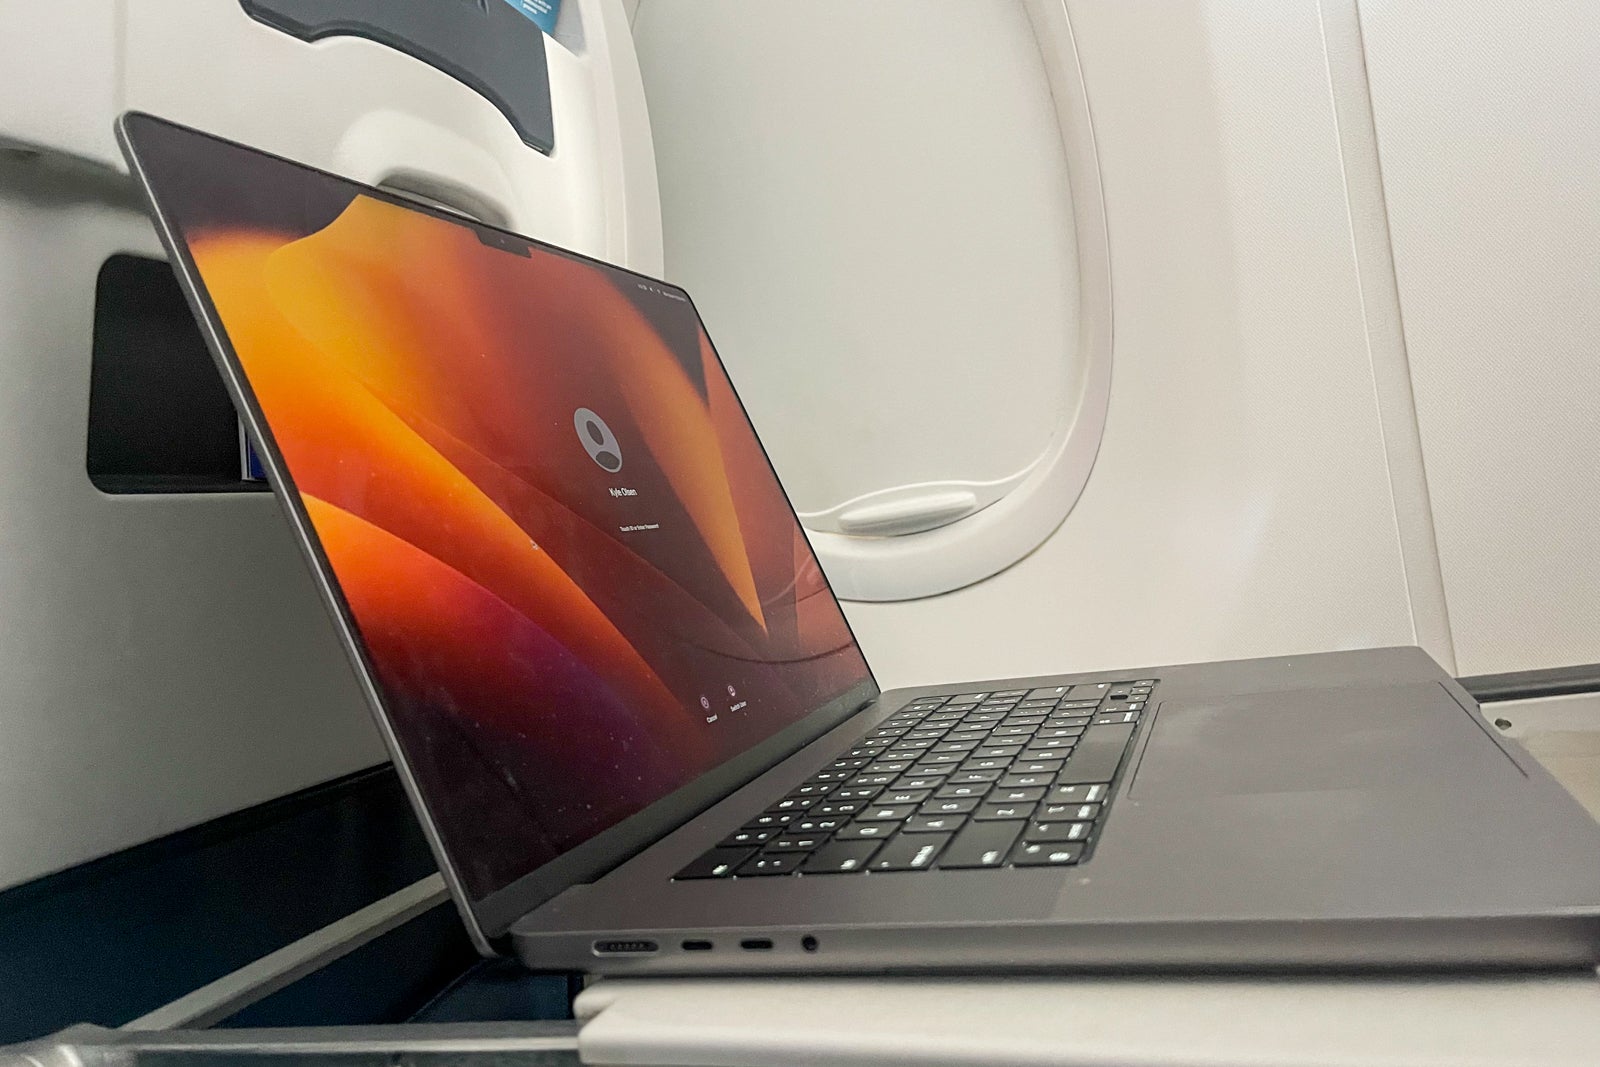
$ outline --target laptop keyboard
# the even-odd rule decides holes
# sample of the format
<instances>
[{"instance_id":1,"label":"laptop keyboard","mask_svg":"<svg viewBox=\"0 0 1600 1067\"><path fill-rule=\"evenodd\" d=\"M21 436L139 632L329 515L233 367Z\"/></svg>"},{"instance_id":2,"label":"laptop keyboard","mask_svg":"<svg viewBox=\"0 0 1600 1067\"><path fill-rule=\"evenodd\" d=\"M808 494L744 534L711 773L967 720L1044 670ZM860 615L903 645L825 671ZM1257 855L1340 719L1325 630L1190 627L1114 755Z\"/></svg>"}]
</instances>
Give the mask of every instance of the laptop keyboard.
<instances>
[{"instance_id":1,"label":"laptop keyboard","mask_svg":"<svg viewBox=\"0 0 1600 1067\"><path fill-rule=\"evenodd\" d=\"M1071 866L1083 861L1105 816L1111 784L1157 682L1146 680L918 697L881 723L833 762L675 875L678 880L1008 867Z\"/></svg>"}]
</instances>

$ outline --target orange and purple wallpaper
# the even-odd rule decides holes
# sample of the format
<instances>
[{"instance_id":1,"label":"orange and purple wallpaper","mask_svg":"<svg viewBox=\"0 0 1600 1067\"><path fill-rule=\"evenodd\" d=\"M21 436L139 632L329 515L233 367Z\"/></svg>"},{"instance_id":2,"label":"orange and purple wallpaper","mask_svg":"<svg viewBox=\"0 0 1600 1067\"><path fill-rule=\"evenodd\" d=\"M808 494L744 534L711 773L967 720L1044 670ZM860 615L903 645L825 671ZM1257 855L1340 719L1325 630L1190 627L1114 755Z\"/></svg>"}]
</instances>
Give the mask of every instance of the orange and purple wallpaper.
<instances>
[{"instance_id":1,"label":"orange and purple wallpaper","mask_svg":"<svg viewBox=\"0 0 1600 1067\"><path fill-rule=\"evenodd\" d=\"M867 680L867 668L693 309L677 290L545 249L480 238L478 229L371 198L356 185L192 135L206 157L150 176L168 219L174 218L267 422L352 617L396 732L471 895L486 896Z\"/></svg>"}]
</instances>

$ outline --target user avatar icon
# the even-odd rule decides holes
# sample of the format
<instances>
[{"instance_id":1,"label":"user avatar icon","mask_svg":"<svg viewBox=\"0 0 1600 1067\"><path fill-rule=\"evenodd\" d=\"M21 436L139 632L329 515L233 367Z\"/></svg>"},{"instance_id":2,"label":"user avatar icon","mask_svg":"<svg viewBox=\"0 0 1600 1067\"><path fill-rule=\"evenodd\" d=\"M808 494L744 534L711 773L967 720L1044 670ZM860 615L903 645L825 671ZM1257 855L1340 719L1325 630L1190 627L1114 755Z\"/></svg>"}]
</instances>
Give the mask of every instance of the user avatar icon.
<instances>
[{"instance_id":1,"label":"user avatar icon","mask_svg":"<svg viewBox=\"0 0 1600 1067\"><path fill-rule=\"evenodd\" d=\"M574 425L580 442L596 464L612 474L620 471L622 464L621 449L614 434L601 417L589 408L578 408L574 414Z\"/></svg>"}]
</instances>

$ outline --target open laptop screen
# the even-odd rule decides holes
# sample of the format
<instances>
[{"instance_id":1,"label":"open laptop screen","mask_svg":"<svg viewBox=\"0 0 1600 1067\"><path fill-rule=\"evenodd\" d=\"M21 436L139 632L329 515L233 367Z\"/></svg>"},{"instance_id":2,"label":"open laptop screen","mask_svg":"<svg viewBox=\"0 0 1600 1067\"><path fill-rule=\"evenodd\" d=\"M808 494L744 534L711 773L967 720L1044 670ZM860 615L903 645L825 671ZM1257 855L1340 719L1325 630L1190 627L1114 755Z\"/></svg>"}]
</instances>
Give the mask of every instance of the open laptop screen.
<instances>
[{"instance_id":1,"label":"open laptop screen","mask_svg":"<svg viewBox=\"0 0 1600 1067\"><path fill-rule=\"evenodd\" d=\"M320 547L397 740L468 895L482 899L869 680L868 669L691 303L678 288L398 202L353 183L161 123L140 129L139 160L162 213L198 273Z\"/></svg>"}]
</instances>

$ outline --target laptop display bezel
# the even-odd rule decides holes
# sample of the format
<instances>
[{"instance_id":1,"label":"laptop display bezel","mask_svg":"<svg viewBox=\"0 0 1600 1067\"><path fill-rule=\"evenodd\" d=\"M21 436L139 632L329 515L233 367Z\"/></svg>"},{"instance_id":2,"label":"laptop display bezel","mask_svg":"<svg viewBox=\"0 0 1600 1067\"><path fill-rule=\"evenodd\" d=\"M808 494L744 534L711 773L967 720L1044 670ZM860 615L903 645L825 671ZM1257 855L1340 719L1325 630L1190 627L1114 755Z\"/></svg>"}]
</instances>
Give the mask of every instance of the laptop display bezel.
<instances>
[{"instance_id":1,"label":"laptop display bezel","mask_svg":"<svg viewBox=\"0 0 1600 1067\"><path fill-rule=\"evenodd\" d=\"M542 241L429 205L263 150L141 112L127 112L116 121L117 140L151 212L155 227L230 395L257 448L268 478L287 516L354 669L363 694L474 943L484 954L499 952L495 942L521 917L575 884L595 880L867 706L881 692L863 653L866 679L770 737L564 853L481 898L471 898L390 719L357 625L262 411L185 243L163 212L160 197L148 180L142 154L161 149L141 147L140 126L147 124L248 153L326 179L332 179L377 200L475 230L486 243L514 242L624 274L680 293L700 320L691 297L676 285ZM792 514L793 506L758 436L754 436ZM734 388L735 399L748 423L748 413ZM827 595L837 600L823 575ZM861 651L853 630L849 630L852 643Z\"/></svg>"}]
</instances>

